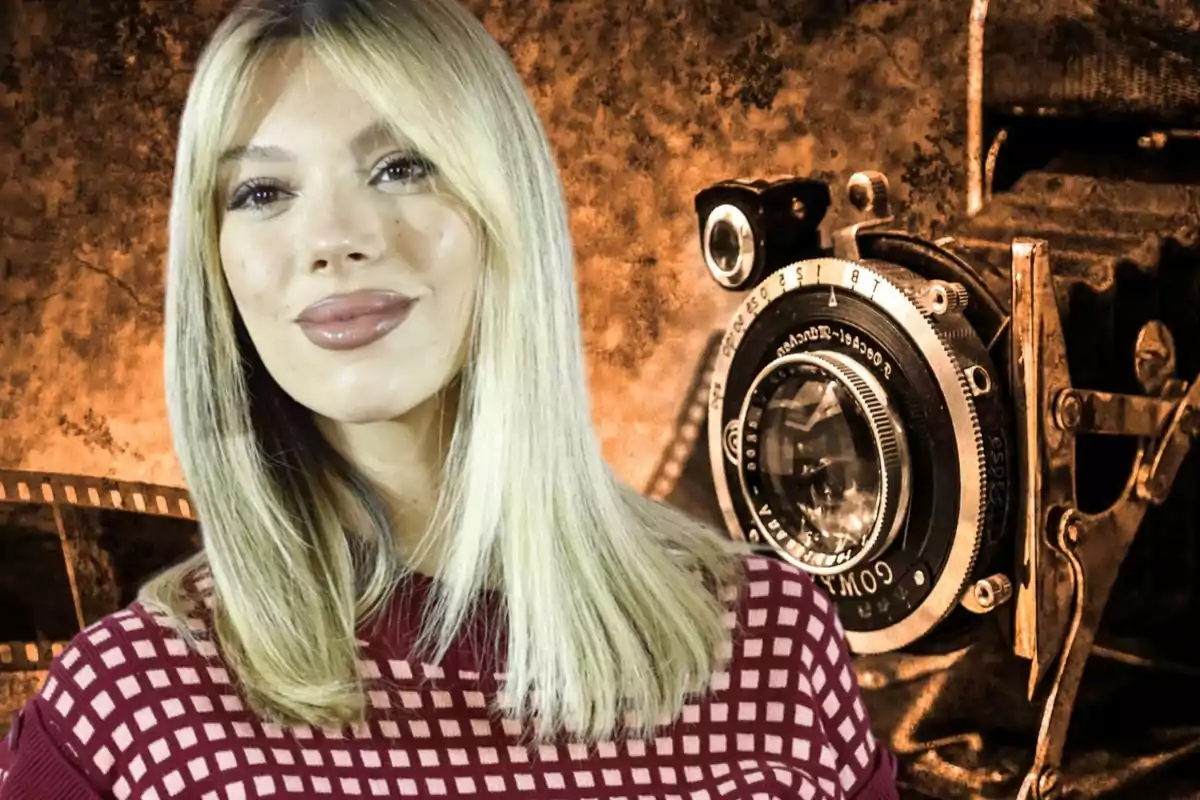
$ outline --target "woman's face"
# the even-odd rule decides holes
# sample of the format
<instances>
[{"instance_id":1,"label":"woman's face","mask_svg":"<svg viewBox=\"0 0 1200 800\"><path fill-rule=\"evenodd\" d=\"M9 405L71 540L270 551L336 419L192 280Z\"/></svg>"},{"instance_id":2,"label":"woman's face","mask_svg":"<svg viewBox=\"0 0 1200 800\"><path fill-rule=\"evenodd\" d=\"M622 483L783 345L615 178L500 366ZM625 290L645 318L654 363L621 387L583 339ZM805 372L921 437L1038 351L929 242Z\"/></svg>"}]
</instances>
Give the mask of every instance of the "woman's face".
<instances>
[{"instance_id":1,"label":"woman's face","mask_svg":"<svg viewBox=\"0 0 1200 800\"><path fill-rule=\"evenodd\" d=\"M221 263L232 297L263 364L283 390L302 405L331 421L353 423L396 419L445 388L460 368L481 262L475 234L466 210L451 197L433 191L439 180L438 171L382 126L378 113L317 61L296 47L267 65L258 75L234 137L234 147L224 156L219 181Z\"/></svg>"}]
</instances>

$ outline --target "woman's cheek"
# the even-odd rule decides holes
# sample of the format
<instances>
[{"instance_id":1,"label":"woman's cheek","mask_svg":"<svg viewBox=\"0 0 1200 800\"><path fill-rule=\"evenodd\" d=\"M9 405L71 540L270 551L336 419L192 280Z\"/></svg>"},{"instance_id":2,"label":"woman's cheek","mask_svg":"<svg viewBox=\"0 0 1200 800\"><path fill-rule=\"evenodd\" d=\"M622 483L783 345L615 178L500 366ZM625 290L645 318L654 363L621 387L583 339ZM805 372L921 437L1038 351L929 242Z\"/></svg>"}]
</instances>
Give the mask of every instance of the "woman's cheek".
<instances>
[{"instance_id":1,"label":"woman's cheek","mask_svg":"<svg viewBox=\"0 0 1200 800\"><path fill-rule=\"evenodd\" d=\"M229 258L224 260L226 278L231 291L241 306L251 306L258 311L264 311L269 304L279 301L283 295L285 271L279 268L279 262L261 254L248 256L241 252L236 252Z\"/></svg>"}]
</instances>

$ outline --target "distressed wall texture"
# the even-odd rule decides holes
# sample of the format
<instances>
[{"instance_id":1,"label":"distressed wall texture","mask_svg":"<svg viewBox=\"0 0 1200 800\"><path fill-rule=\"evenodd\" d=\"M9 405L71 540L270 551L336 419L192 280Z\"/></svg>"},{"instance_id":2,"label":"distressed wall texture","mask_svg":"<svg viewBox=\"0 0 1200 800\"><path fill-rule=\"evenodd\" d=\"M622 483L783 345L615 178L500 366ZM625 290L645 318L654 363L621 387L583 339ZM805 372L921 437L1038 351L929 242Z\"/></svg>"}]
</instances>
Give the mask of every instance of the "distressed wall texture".
<instances>
[{"instance_id":1,"label":"distressed wall texture","mask_svg":"<svg viewBox=\"0 0 1200 800\"><path fill-rule=\"evenodd\" d=\"M731 299L709 283L700 259L692 196L711 182L730 177L784 173L815 174L843 182L855 169L882 168L898 186L902 217L924 231L961 204L966 0L572 0L469 1L510 53L525 78L557 151L571 208L596 421L608 456L620 477L641 488L664 445L708 332L725 320ZM80 4L43 0L4 0L0 34L0 467L81 473L168 484L181 482L170 448L161 391L161 297L175 128L196 56L229 0L92 0Z\"/></svg>"}]
</instances>

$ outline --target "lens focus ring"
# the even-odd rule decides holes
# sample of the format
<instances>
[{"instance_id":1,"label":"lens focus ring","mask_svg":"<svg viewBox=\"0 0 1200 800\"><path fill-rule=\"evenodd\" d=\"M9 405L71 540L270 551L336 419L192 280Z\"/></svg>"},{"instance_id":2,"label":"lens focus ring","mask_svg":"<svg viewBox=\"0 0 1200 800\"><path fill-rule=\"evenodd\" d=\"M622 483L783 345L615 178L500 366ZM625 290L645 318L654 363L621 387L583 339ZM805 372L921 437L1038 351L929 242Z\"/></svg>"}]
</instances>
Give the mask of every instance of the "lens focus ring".
<instances>
[{"instance_id":1,"label":"lens focus ring","mask_svg":"<svg viewBox=\"0 0 1200 800\"><path fill-rule=\"evenodd\" d=\"M883 486L877 525L871 540L855 562L874 558L891 543L900 527L907 508L910 490L910 469L903 427L892 411L884 390L867 369L841 354L829 350L808 354L816 361L825 361L830 371L835 372L852 388L870 422L879 455Z\"/></svg>"}]
</instances>

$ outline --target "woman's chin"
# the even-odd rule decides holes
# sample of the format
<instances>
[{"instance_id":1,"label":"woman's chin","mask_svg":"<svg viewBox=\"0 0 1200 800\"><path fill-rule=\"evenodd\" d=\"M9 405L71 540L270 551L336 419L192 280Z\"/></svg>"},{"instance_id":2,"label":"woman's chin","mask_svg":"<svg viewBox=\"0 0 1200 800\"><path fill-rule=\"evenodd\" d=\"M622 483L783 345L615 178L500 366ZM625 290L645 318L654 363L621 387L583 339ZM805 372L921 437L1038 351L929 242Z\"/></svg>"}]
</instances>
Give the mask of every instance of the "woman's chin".
<instances>
[{"instance_id":1,"label":"woman's chin","mask_svg":"<svg viewBox=\"0 0 1200 800\"><path fill-rule=\"evenodd\" d=\"M361 368L368 365L357 365L330 375L327 371L321 380L292 381L282 387L296 402L321 417L343 424L364 424L401 419L436 395L441 383L434 375L428 380L422 380L409 371L408 380L398 379L393 368L390 380L379 377L389 373L376 364L369 369Z\"/></svg>"},{"instance_id":2,"label":"woman's chin","mask_svg":"<svg viewBox=\"0 0 1200 800\"><path fill-rule=\"evenodd\" d=\"M344 403L332 403L325 401L312 408L313 412L330 421L346 425L361 425L398 420L404 417L419 404L419 400L411 402L404 402L389 398L384 398L372 403L369 398L353 398Z\"/></svg>"}]
</instances>

